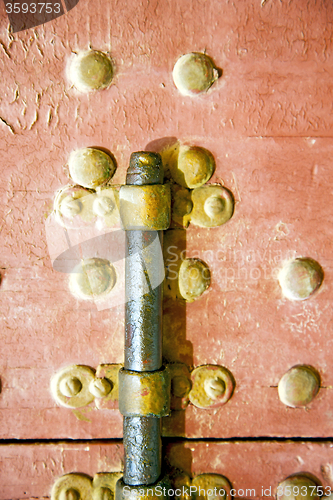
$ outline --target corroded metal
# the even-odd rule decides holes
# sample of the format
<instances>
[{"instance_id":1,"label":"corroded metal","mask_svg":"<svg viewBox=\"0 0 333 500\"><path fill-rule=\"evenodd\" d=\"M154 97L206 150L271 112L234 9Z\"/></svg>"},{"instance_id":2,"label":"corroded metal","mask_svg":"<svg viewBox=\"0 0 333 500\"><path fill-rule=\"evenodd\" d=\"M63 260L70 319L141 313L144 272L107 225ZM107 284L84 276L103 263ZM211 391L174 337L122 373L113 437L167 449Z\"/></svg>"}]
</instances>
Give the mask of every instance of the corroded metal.
<instances>
[{"instance_id":1,"label":"corroded metal","mask_svg":"<svg viewBox=\"0 0 333 500\"><path fill-rule=\"evenodd\" d=\"M308 298L317 290L318 290L322 283L324 278L324 273L319 263L310 258L297 258L297 259L286 262L282 268L278 277L284 296L290 300L304 300Z\"/></svg>"},{"instance_id":2,"label":"corroded metal","mask_svg":"<svg viewBox=\"0 0 333 500\"><path fill-rule=\"evenodd\" d=\"M161 156L159 154L143 151L139 152L135 152L131 154L129 167L127 171L126 180L126 185L145 185L162 184L163 182L164 174Z\"/></svg>"},{"instance_id":3,"label":"corroded metal","mask_svg":"<svg viewBox=\"0 0 333 500\"><path fill-rule=\"evenodd\" d=\"M67 474L58 478L54 485L52 489L51 496L51 500L61 500L69 498L76 500L92 500L92 481L90 477L84 474L76 473L71 474Z\"/></svg>"},{"instance_id":4,"label":"corroded metal","mask_svg":"<svg viewBox=\"0 0 333 500\"><path fill-rule=\"evenodd\" d=\"M213 155L206 149L201 147L193 146L180 145L175 147L168 164L172 177L176 183L186 188L194 189L200 187L208 181L214 173L215 167L215 161Z\"/></svg>"},{"instance_id":5,"label":"corroded metal","mask_svg":"<svg viewBox=\"0 0 333 500\"><path fill-rule=\"evenodd\" d=\"M79 473L72 473L61 476L56 481L53 486L51 494L51 500L113 500L117 482L121 476L121 473L117 472L112 472L110 473L98 473L92 478L87 475Z\"/></svg>"},{"instance_id":6,"label":"corroded metal","mask_svg":"<svg viewBox=\"0 0 333 500\"><path fill-rule=\"evenodd\" d=\"M134 193L143 193L142 201L148 202L147 210L143 204L137 208L137 230L126 230L125 295L126 300L125 321L125 369L140 372L150 372L161 369L162 364L161 340L162 336L162 286L164 275L164 265L161 247L162 239L162 229L166 228L166 213L170 220L170 195L167 190L160 188L163 177L163 169L160 155L151 153L140 152L132 154L127 175L127 184L131 184L140 189ZM159 418L151 417L124 417L124 443L125 453L124 484L129 485L143 485L152 484L157 481L161 473L161 423ZM134 227L126 224L129 206L135 208L120 192L120 211L123 227ZM145 194L149 191L150 194L163 192L165 197L156 196L151 199ZM159 213L161 207L162 224ZM125 194L127 186L122 189ZM149 222L150 217L154 223Z\"/></svg>"},{"instance_id":7,"label":"corroded metal","mask_svg":"<svg viewBox=\"0 0 333 500\"><path fill-rule=\"evenodd\" d=\"M89 388L90 392L96 397L99 398L103 398L105 397L111 392L112 388L111 382L104 378L96 378L90 383Z\"/></svg>"},{"instance_id":8,"label":"corroded metal","mask_svg":"<svg viewBox=\"0 0 333 500\"><path fill-rule=\"evenodd\" d=\"M277 500L317 500L323 492L323 488L320 488L320 481L315 477L312 474L303 473L299 474L295 474L287 478L278 485L276 492L276 496Z\"/></svg>"},{"instance_id":9,"label":"corroded metal","mask_svg":"<svg viewBox=\"0 0 333 500\"><path fill-rule=\"evenodd\" d=\"M54 375L51 380L51 391L54 398L59 405L69 408L78 408L86 406L95 400L95 403L98 408L107 408L112 409L118 407L118 373L121 365L116 364L112 365L99 365L96 371L92 368L88 366L78 365L71 365L63 369Z\"/></svg>"},{"instance_id":10,"label":"corroded metal","mask_svg":"<svg viewBox=\"0 0 333 500\"><path fill-rule=\"evenodd\" d=\"M170 188L168 185L158 184L156 185L147 185L143 186L131 185L125 185L120 188L120 200L121 222L125 230L145 230L158 231L167 229L170 225L171 211L171 199Z\"/></svg>"},{"instance_id":11,"label":"corroded metal","mask_svg":"<svg viewBox=\"0 0 333 500\"><path fill-rule=\"evenodd\" d=\"M191 374L193 386L189 394L189 398L192 404L200 408L206 409L223 405L230 399L233 393L235 385L234 379L231 373L224 367L216 365L206 365L195 368Z\"/></svg>"},{"instance_id":12,"label":"corroded metal","mask_svg":"<svg viewBox=\"0 0 333 500\"><path fill-rule=\"evenodd\" d=\"M227 222L232 217L234 210L234 199L232 193L227 189L221 186L215 185L208 185L193 190L192 195L193 209L189 217L191 222L192 223L198 226L205 227L217 227Z\"/></svg>"},{"instance_id":13,"label":"corroded metal","mask_svg":"<svg viewBox=\"0 0 333 500\"><path fill-rule=\"evenodd\" d=\"M162 287L164 268L163 257L161 249L163 233L154 231L126 231L125 289L126 296L125 347L125 358L124 365L125 369L140 371L151 371L158 370L162 364L162 340L161 336L162 320ZM141 335L144 330L145 334Z\"/></svg>"},{"instance_id":14,"label":"corroded metal","mask_svg":"<svg viewBox=\"0 0 333 500\"><path fill-rule=\"evenodd\" d=\"M102 380L106 380L110 383L111 387L111 391L103 397L96 396L95 403L97 408L102 409L113 409L118 408L119 390L119 386L118 377L119 369L123 366L120 364L102 364L97 367L95 381Z\"/></svg>"},{"instance_id":15,"label":"corroded metal","mask_svg":"<svg viewBox=\"0 0 333 500\"><path fill-rule=\"evenodd\" d=\"M192 385L190 372L188 368L185 364L181 363L174 363L167 366L169 370L171 378L171 398L170 405L172 410L184 410L188 406L189 402L189 393Z\"/></svg>"},{"instance_id":16,"label":"corroded metal","mask_svg":"<svg viewBox=\"0 0 333 500\"><path fill-rule=\"evenodd\" d=\"M161 500L169 498L168 493L167 493L170 488L170 483L168 478L164 478L153 485L136 487L130 487L124 483L122 479L119 479L116 485L116 496L117 500Z\"/></svg>"},{"instance_id":17,"label":"corroded metal","mask_svg":"<svg viewBox=\"0 0 333 500\"><path fill-rule=\"evenodd\" d=\"M164 367L160 370L149 372L136 372L123 369L119 371L119 410L125 416L153 416L160 417L168 416L170 412L170 375L168 369Z\"/></svg>"},{"instance_id":18,"label":"corroded metal","mask_svg":"<svg viewBox=\"0 0 333 500\"><path fill-rule=\"evenodd\" d=\"M214 82L220 76L210 57L202 53L190 53L182 56L177 60L173 70L173 79L176 86L181 94L189 96L193 96L207 91Z\"/></svg>"},{"instance_id":19,"label":"corroded metal","mask_svg":"<svg viewBox=\"0 0 333 500\"><path fill-rule=\"evenodd\" d=\"M205 185L192 190L174 185L172 189L172 222L187 228L190 223L202 227L217 227L226 223L232 216L234 212L234 198L232 193L227 189L219 185Z\"/></svg>"},{"instance_id":20,"label":"corroded metal","mask_svg":"<svg viewBox=\"0 0 333 500\"><path fill-rule=\"evenodd\" d=\"M92 402L94 399L94 395L90 392L89 387L90 383L94 380L95 375L95 371L91 368L87 366L76 365L72 365L65 368L53 376L51 380L51 391L54 398L60 405L70 408L77 408L85 406Z\"/></svg>"},{"instance_id":21,"label":"corroded metal","mask_svg":"<svg viewBox=\"0 0 333 500\"><path fill-rule=\"evenodd\" d=\"M113 472L111 473L99 473L95 474L92 484L93 488L92 493L92 500L113 500L115 494L116 484L122 475L122 473L118 472Z\"/></svg>"},{"instance_id":22,"label":"corroded metal","mask_svg":"<svg viewBox=\"0 0 333 500\"><path fill-rule=\"evenodd\" d=\"M188 302L192 302L196 299L199 298L210 285L211 277L210 271L207 265L199 259L184 259L180 266L179 273L178 283L181 296Z\"/></svg>"},{"instance_id":23,"label":"corroded metal","mask_svg":"<svg viewBox=\"0 0 333 500\"><path fill-rule=\"evenodd\" d=\"M60 189L56 194L54 202L54 210L57 222L64 227L69 228L75 228L82 225L82 216L85 211L87 202L92 195L90 190L77 186L67 185Z\"/></svg>"},{"instance_id":24,"label":"corroded metal","mask_svg":"<svg viewBox=\"0 0 333 500\"><path fill-rule=\"evenodd\" d=\"M69 157L68 163L70 175L74 182L83 187L88 188L95 188L104 184L114 175L116 168L115 162L108 154L101 150L93 148L81 148L83 149L76 150L71 153Z\"/></svg>"},{"instance_id":25,"label":"corroded metal","mask_svg":"<svg viewBox=\"0 0 333 500\"><path fill-rule=\"evenodd\" d=\"M69 69L69 78L78 90L82 92L89 92L103 89L109 86L112 80L113 72L112 62L109 56L103 52L90 50L81 52L73 57Z\"/></svg>"},{"instance_id":26,"label":"corroded metal","mask_svg":"<svg viewBox=\"0 0 333 500\"><path fill-rule=\"evenodd\" d=\"M107 259L94 258L82 260L74 269L70 276L70 289L73 294L80 299L85 300L94 300L106 296L114 288L117 279L115 269Z\"/></svg>"},{"instance_id":27,"label":"corroded metal","mask_svg":"<svg viewBox=\"0 0 333 500\"><path fill-rule=\"evenodd\" d=\"M161 451L162 447L161 436L161 419L154 417L124 417L123 438L125 456L124 465L124 480L125 484L134 486L144 484L149 485L155 483L161 475Z\"/></svg>"},{"instance_id":28,"label":"corroded metal","mask_svg":"<svg viewBox=\"0 0 333 500\"><path fill-rule=\"evenodd\" d=\"M201 474L192 479L192 485L193 497L197 500L209 500L212 498L223 500L231 499L231 490L232 486L229 481L226 477L219 474ZM193 491L194 487L196 491Z\"/></svg>"},{"instance_id":29,"label":"corroded metal","mask_svg":"<svg viewBox=\"0 0 333 500\"><path fill-rule=\"evenodd\" d=\"M312 366L304 365L297 365L288 370L279 381L278 388L279 397L282 403L290 407L303 407L307 405L315 398L319 391L320 387L320 375Z\"/></svg>"}]
</instances>

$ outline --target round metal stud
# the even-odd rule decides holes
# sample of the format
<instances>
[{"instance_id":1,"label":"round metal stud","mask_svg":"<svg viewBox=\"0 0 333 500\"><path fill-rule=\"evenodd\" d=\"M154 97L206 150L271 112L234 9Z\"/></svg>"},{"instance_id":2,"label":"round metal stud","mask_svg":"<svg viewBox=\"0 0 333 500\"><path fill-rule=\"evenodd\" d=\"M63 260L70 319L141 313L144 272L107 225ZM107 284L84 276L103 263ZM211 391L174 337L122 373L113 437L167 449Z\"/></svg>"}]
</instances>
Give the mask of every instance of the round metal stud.
<instances>
[{"instance_id":1,"label":"round metal stud","mask_svg":"<svg viewBox=\"0 0 333 500\"><path fill-rule=\"evenodd\" d=\"M170 373L167 367L162 367L161 369L150 372L140 372L124 369L119 370L119 410L122 415L126 417L142 417L153 416L160 417L170 415Z\"/></svg>"},{"instance_id":2,"label":"round metal stud","mask_svg":"<svg viewBox=\"0 0 333 500\"><path fill-rule=\"evenodd\" d=\"M190 220L190 215L193 209L193 203L191 197L191 191L176 184L172 184L171 189L172 194L171 196L173 204L172 205L172 211L171 218L172 216L172 221L184 227L188 227Z\"/></svg>"},{"instance_id":3,"label":"round metal stud","mask_svg":"<svg viewBox=\"0 0 333 500\"><path fill-rule=\"evenodd\" d=\"M170 406L172 410L179 410L184 409L188 406L189 402L189 393L191 389L192 385L191 380L191 376L189 370L187 366L181 363L175 363L168 365L171 377L171 399Z\"/></svg>"},{"instance_id":4,"label":"round metal stud","mask_svg":"<svg viewBox=\"0 0 333 500\"><path fill-rule=\"evenodd\" d=\"M208 266L202 261L198 259L185 259L181 264L179 270L179 277L178 282L180 294L187 302L191 302L200 297L209 286L211 278Z\"/></svg>"},{"instance_id":5,"label":"round metal stud","mask_svg":"<svg viewBox=\"0 0 333 500\"><path fill-rule=\"evenodd\" d=\"M180 57L176 63L173 70L173 79L176 87L182 95L193 96L207 91L218 78L218 72L209 56L201 53L190 53Z\"/></svg>"},{"instance_id":6,"label":"round metal stud","mask_svg":"<svg viewBox=\"0 0 333 500\"><path fill-rule=\"evenodd\" d=\"M112 390L112 386L110 382L107 379L103 378L96 378L90 383L89 388L90 392L96 397L99 398L103 398L107 396L111 391Z\"/></svg>"},{"instance_id":7,"label":"round metal stud","mask_svg":"<svg viewBox=\"0 0 333 500\"><path fill-rule=\"evenodd\" d=\"M53 376L51 380L51 391L54 398L58 404L70 408L77 408L85 406L89 404L94 400L94 396L89 389L90 383L95 379L95 371L90 367L78 365L72 365L62 370Z\"/></svg>"},{"instance_id":8,"label":"round metal stud","mask_svg":"<svg viewBox=\"0 0 333 500\"><path fill-rule=\"evenodd\" d=\"M70 281L69 286L72 293L81 300L95 300L103 297L109 293L112 290L116 283L116 273L114 268L110 262L104 259L94 258L86 259L76 266L70 276Z\"/></svg>"},{"instance_id":9,"label":"round metal stud","mask_svg":"<svg viewBox=\"0 0 333 500\"><path fill-rule=\"evenodd\" d=\"M311 475L299 474L295 474L290 476L280 483L277 488L277 500L316 500L320 497L317 492L317 487L321 483Z\"/></svg>"},{"instance_id":10,"label":"round metal stud","mask_svg":"<svg viewBox=\"0 0 333 500\"><path fill-rule=\"evenodd\" d=\"M193 190L192 193L193 209L190 215L190 219L193 224L203 227L217 227L227 222L232 217L234 210L234 200L230 191L220 186L212 185L204 186Z\"/></svg>"},{"instance_id":11,"label":"round metal stud","mask_svg":"<svg viewBox=\"0 0 333 500\"><path fill-rule=\"evenodd\" d=\"M183 145L176 149L169 162L169 167L171 175L176 183L184 187L192 189L200 187L208 181L214 173L215 167L215 163L213 155L206 149L200 147L190 146L183 146Z\"/></svg>"},{"instance_id":12,"label":"round metal stud","mask_svg":"<svg viewBox=\"0 0 333 500\"><path fill-rule=\"evenodd\" d=\"M97 473L93 479L93 491L92 500L113 500L115 495L114 494L117 481L122 477L122 473Z\"/></svg>"},{"instance_id":13,"label":"round metal stud","mask_svg":"<svg viewBox=\"0 0 333 500\"><path fill-rule=\"evenodd\" d=\"M125 485L123 478L119 479L116 485L115 497L118 500L166 500L170 496L166 493L170 488L170 481L168 477L164 477L157 482L153 484L148 485L132 486Z\"/></svg>"},{"instance_id":14,"label":"round metal stud","mask_svg":"<svg viewBox=\"0 0 333 500\"><path fill-rule=\"evenodd\" d=\"M102 487L99 489L98 496L99 500L112 500L114 499L114 495L112 491L107 487Z\"/></svg>"},{"instance_id":15,"label":"round metal stud","mask_svg":"<svg viewBox=\"0 0 333 500\"><path fill-rule=\"evenodd\" d=\"M103 227L114 227L120 223L119 202L119 193L116 187L108 185L97 188L92 205L91 211L94 216L98 218L94 220L99 230Z\"/></svg>"},{"instance_id":16,"label":"round metal stud","mask_svg":"<svg viewBox=\"0 0 333 500\"><path fill-rule=\"evenodd\" d=\"M235 382L231 373L225 367L214 365L205 365L194 369L191 374L192 382L192 388L189 394L189 398L192 404L199 408L206 409L223 405L230 399L233 393L235 385Z\"/></svg>"},{"instance_id":17,"label":"round metal stud","mask_svg":"<svg viewBox=\"0 0 333 500\"><path fill-rule=\"evenodd\" d=\"M94 213L98 216L103 217L112 213L115 208L115 204L113 200L109 197L105 196L97 196L93 203L93 209Z\"/></svg>"},{"instance_id":18,"label":"round metal stud","mask_svg":"<svg viewBox=\"0 0 333 500\"><path fill-rule=\"evenodd\" d=\"M61 492L60 496L60 500L80 500L81 497L79 492L77 489L71 488L69 490Z\"/></svg>"},{"instance_id":19,"label":"round metal stud","mask_svg":"<svg viewBox=\"0 0 333 500\"><path fill-rule=\"evenodd\" d=\"M51 494L51 500L91 500L92 496L92 482L91 478L83 474L71 473L73 474L67 474L57 479L53 486Z\"/></svg>"},{"instance_id":20,"label":"round metal stud","mask_svg":"<svg viewBox=\"0 0 333 500\"><path fill-rule=\"evenodd\" d=\"M209 378L204 381L204 388L206 393L212 400L216 400L224 394L226 388L225 383L221 378L217 377L215 378Z\"/></svg>"},{"instance_id":21,"label":"round metal stud","mask_svg":"<svg viewBox=\"0 0 333 500\"><path fill-rule=\"evenodd\" d=\"M82 210L82 203L79 199L75 199L69 196L62 201L60 208L61 213L67 218L71 218L79 214Z\"/></svg>"},{"instance_id":22,"label":"round metal stud","mask_svg":"<svg viewBox=\"0 0 333 500\"><path fill-rule=\"evenodd\" d=\"M171 394L176 397L178 398L182 398L188 394L191 388L191 383L189 379L187 377L183 376L176 376L171 379Z\"/></svg>"},{"instance_id":23,"label":"round metal stud","mask_svg":"<svg viewBox=\"0 0 333 500\"><path fill-rule=\"evenodd\" d=\"M77 89L82 92L87 92L104 89L110 85L113 75L113 69L111 60L109 56L103 52L90 50L91 51L85 51L80 53L73 58L70 68L70 79Z\"/></svg>"},{"instance_id":24,"label":"round metal stud","mask_svg":"<svg viewBox=\"0 0 333 500\"><path fill-rule=\"evenodd\" d=\"M193 204L191 200L187 198L180 198L175 201L175 202L173 207L176 214L182 217L186 215L190 214L193 208Z\"/></svg>"},{"instance_id":25,"label":"round metal stud","mask_svg":"<svg viewBox=\"0 0 333 500\"><path fill-rule=\"evenodd\" d=\"M320 387L320 377L317 371L313 367L306 365L296 365L283 375L278 385L278 392L281 402L290 407L303 407L308 405L315 397L319 391Z\"/></svg>"},{"instance_id":26,"label":"round metal stud","mask_svg":"<svg viewBox=\"0 0 333 500\"><path fill-rule=\"evenodd\" d=\"M304 300L308 298L321 286L324 276L323 270L318 262L310 258L297 258L286 263L281 270L278 277L284 296L290 300Z\"/></svg>"},{"instance_id":27,"label":"round metal stud","mask_svg":"<svg viewBox=\"0 0 333 500\"><path fill-rule=\"evenodd\" d=\"M226 500L231 498L231 484L229 480L224 476L217 474L201 474L192 479L192 486L198 488L193 498L200 498L206 500ZM198 492L202 491L206 493L204 496Z\"/></svg>"},{"instance_id":28,"label":"round metal stud","mask_svg":"<svg viewBox=\"0 0 333 500\"><path fill-rule=\"evenodd\" d=\"M79 227L85 224L82 217L85 208L91 201L90 199L92 195L90 191L81 187L68 185L61 189L56 195L54 203L54 209L57 221L61 225L68 228L74 228Z\"/></svg>"},{"instance_id":29,"label":"round metal stud","mask_svg":"<svg viewBox=\"0 0 333 500\"><path fill-rule=\"evenodd\" d=\"M216 196L212 196L208 198L207 198L204 204L204 210L207 215L212 219L213 219L221 213L224 209L225 202L223 198Z\"/></svg>"},{"instance_id":30,"label":"round metal stud","mask_svg":"<svg viewBox=\"0 0 333 500\"><path fill-rule=\"evenodd\" d=\"M115 173L116 167L111 157L103 151L93 148L82 148L71 153L68 162L70 175L74 182L86 188L95 188L106 183Z\"/></svg>"},{"instance_id":31,"label":"round metal stud","mask_svg":"<svg viewBox=\"0 0 333 500\"><path fill-rule=\"evenodd\" d=\"M66 377L68 378L63 378L60 383L59 386L60 391L63 395L67 397L71 397L75 396L80 392L82 388L82 384L78 378L71 376Z\"/></svg>"}]
</instances>

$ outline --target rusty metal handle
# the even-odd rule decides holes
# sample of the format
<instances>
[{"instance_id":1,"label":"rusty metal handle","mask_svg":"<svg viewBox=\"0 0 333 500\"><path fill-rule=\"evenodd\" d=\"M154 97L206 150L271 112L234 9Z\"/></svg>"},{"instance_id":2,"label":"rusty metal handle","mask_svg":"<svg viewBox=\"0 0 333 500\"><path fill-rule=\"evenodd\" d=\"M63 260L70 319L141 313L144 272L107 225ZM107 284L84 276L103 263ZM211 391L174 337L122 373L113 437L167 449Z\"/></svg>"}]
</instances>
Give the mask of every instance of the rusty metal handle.
<instances>
[{"instance_id":1,"label":"rusty metal handle","mask_svg":"<svg viewBox=\"0 0 333 500\"><path fill-rule=\"evenodd\" d=\"M122 186L120 194L121 220L138 220L138 228L129 230L125 226L126 236L125 293L126 297L125 320L125 357L124 370L138 372L153 372L162 368L162 296L163 278L159 275L164 266L161 248L164 229L169 225L170 215L170 203L164 198L159 205L161 186L163 182L163 167L160 155L154 153L138 152L131 155L126 181L127 186ZM161 419L155 416L124 416L123 435L125 454L124 475L123 480L126 485L147 485L155 483L161 475ZM152 264L148 272L142 259L143 252ZM119 398L132 397L129 393L122 393ZM148 282L148 293L143 293ZM128 186L142 187L134 189ZM137 217L132 217L136 211Z\"/></svg>"}]
</instances>

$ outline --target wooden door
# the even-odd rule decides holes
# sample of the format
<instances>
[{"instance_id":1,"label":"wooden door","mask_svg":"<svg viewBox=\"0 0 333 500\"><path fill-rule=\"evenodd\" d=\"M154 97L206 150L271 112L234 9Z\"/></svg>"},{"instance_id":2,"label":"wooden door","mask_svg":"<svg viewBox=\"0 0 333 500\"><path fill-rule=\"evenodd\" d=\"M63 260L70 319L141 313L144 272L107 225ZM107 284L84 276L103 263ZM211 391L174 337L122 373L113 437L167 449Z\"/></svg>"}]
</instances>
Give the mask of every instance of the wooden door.
<instances>
[{"instance_id":1,"label":"wooden door","mask_svg":"<svg viewBox=\"0 0 333 500\"><path fill-rule=\"evenodd\" d=\"M77 6L60 17L38 27L12 33L2 4L0 42L1 79L0 121L1 133L1 267L0 432L0 499L47 498L57 477L71 472L94 473L122 471L122 417L118 410L95 401L73 410L56 404L49 385L54 374L71 365L83 365L95 370L101 365L123 363L124 304L100 310L94 302L80 300L69 291L69 274L52 268L46 222L52 213L55 193L69 182L67 163L72 150L85 147L105 148L113 153L117 167L111 185L124 184L131 151L158 150L177 141L206 148L215 157L216 171L209 182L223 185L233 193L236 211L228 223L216 228L200 228L191 224L180 236L187 258L201 258L211 269L211 285L199 299L186 305L166 296L164 316L164 355L166 362L182 362L191 368L209 364L225 366L237 382L232 398L222 407L203 410L191 405L175 414L164 424L165 452L170 462L192 476L211 472L226 475L240 497L255 498L274 495L277 484L292 473L305 472L312 474L326 487L333 486L332 343L332 155L332 46L333 6L329 0L268 0L260 5L260 0L146 0L130 2L80 0ZM223 73L207 92L194 97L182 96L173 83L172 70L179 56L192 52L207 53ZM94 49L111 55L114 71L113 83L103 91L80 93L68 78L68 65L76 53ZM321 287L307 300L288 300L281 289L277 275L288 260L308 257L319 263L325 275ZM277 387L282 376L295 365L311 365L320 375L320 391L310 404L294 409L280 402ZM166 245L174 246L172 228L165 237Z\"/></svg>"}]
</instances>

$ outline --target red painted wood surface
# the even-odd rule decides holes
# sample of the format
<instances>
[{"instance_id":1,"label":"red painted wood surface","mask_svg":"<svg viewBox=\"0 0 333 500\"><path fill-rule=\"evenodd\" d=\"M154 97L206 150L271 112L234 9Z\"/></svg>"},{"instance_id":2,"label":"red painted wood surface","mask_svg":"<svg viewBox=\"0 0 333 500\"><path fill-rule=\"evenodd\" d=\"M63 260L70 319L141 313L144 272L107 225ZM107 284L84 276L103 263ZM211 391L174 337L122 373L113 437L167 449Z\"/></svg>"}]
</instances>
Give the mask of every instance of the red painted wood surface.
<instances>
[{"instance_id":1,"label":"red painted wood surface","mask_svg":"<svg viewBox=\"0 0 333 500\"><path fill-rule=\"evenodd\" d=\"M329 492L329 487L333 488L332 476L333 464L333 452L331 443L299 442L295 443L287 442L213 442L207 443L194 441L190 443L169 444L166 453L170 464L181 469L192 477L206 472L221 474L227 477L239 498L246 496L247 500L263 498L262 486L266 492L265 498L273 499L278 485L289 475L304 472L314 475L322 486ZM0 446L0 499L44 499L49 498L52 487L56 479L67 473L76 472L87 474L92 477L98 472L114 472L122 470L122 447L117 444L94 442L96 443L63 443L57 444L4 446Z\"/></svg>"}]
</instances>

